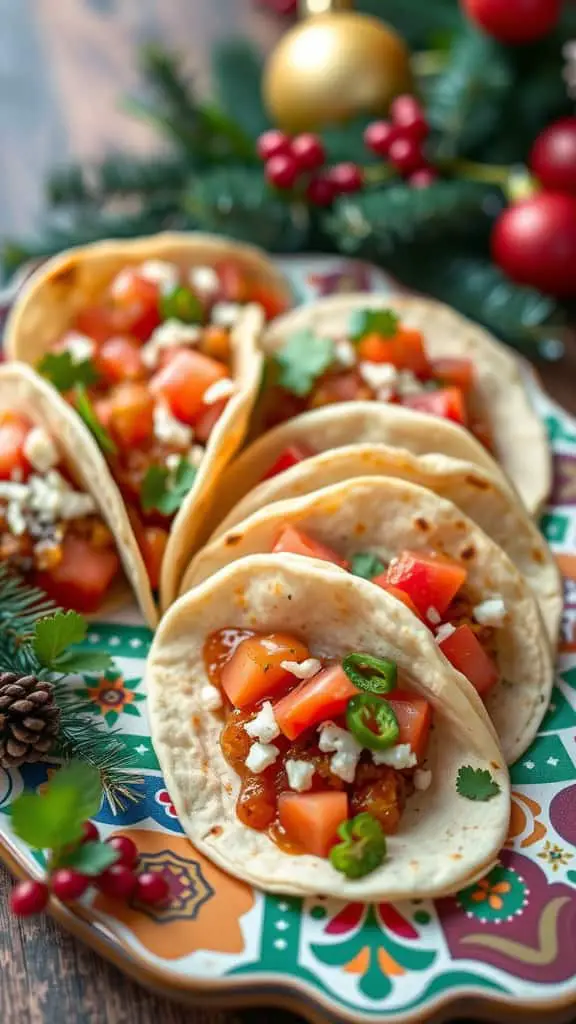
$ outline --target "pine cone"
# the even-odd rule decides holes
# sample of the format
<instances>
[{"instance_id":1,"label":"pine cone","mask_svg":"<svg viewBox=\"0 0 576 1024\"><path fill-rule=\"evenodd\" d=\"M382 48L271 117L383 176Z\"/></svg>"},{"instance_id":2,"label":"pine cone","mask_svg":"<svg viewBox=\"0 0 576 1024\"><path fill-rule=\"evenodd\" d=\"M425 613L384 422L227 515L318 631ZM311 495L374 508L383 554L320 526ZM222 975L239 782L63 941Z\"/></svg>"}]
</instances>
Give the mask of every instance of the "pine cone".
<instances>
[{"instance_id":1,"label":"pine cone","mask_svg":"<svg viewBox=\"0 0 576 1024\"><path fill-rule=\"evenodd\" d=\"M54 689L51 683L39 680L32 675L20 676L11 672L0 672L0 765L5 768L16 767L24 763L38 761L50 750L59 727L60 711L54 702Z\"/></svg>"}]
</instances>

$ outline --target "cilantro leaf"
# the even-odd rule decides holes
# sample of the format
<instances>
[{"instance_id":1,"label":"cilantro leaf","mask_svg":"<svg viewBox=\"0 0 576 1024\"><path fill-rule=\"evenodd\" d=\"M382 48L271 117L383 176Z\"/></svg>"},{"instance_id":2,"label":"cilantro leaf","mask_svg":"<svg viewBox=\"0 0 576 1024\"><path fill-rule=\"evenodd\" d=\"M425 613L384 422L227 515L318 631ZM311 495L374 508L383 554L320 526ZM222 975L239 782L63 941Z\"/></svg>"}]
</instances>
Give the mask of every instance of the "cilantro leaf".
<instances>
[{"instance_id":1,"label":"cilantro leaf","mask_svg":"<svg viewBox=\"0 0 576 1024\"><path fill-rule=\"evenodd\" d=\"M189 324L201 323L204 316L204 310L202 302L191 290L184 287L178 286L167 294L161 296L159 305L161 314L164 320L173 319Z\"/></svg>"},{"instance_id":2,"label":"cilantro leaf","mask_svg":"<svg viewBox=\"0 0 576 1024\"><path fill-rule=\"evenodd\" d=\"M99 421L94 408L85 387L82 383L75 384L75 407L78 414L83 420L87 427L94 437L102 451L108 454L116 454L118 449L112 438L108 432Z\"/></svg>"},{"instance_id":3,"label":"cilantro leaf","mask_svg":"<svg viewBox=\"0 0 576 1024\"><path fill-rule=\"evenodd\" d=\"M185 456L182 456L175 471L155 465L150 466L142 482L140 496L143 511L147 512L154 509L167 516L171 515L177 511L193 484L197 473L197 468L191 465Z\"/></svg>"},{"instance_id":4,"label":"cilantro leaf","mask_svg":"<svg viewBox=\"0 0 576 1024\"><path fill-rule=\"evenodd\" d=\"M53 665L54 669L60 672L68 674L76 674L86 672L103 672L110 668L112 664L112 657L109 653L93 651L68 651L57 658Z\"/></svg>"},{"instance_id":5,"label":"cilantro leaf","mask_svg":"<svg viewBox=\"0 0 576 1024\"><path fill-rule=\"evenodd\" d=\"M93 841L81 845L58 856L58 867L70 867L84 875L92 877L97 876L110 865L118 861L120 855L113 847L106 843L98 841Z\"/></svg>"},{"instance_id":6,"label":"cilantro leaf","mask_svg":"<svg viewBox=\"0 0 576 1024\"><path fill-rule=\"evenodd\" d=\"M460 767L458 773L456 787L458 794L470 800L477 801L487 801L497 795L502 789L487 769L474 769L469 765Z\"/></svg>"},{"instance_id":7,"label":"cilantro leaf","mask_svg":"<svg viewBox=\"0 0 576 1024\"><path fill-rule=\"evenodd\" d=\"M78 362L74 361L70 352L65 350L58 353L49 352L41 359L37 367L38 372L49 381L61 392L67 391L79 384L89 386L97 382L99 375L91 359L82 360Z\"/></svg>"},{"instance_id":8,"label":"cilantro leaf","mask_svg":"<svg viewBox=\"0 0 576 1024\"><path fill-rule=\"evenodd\" d=\"M358 342L368 334L373 332L383 337L393 337L397 332L399 321L398 315L390 309L380 309L378 310L357 310L352 313L349 324L349 336L351 341Z\"/></svg>"},{"instance_id":9,"label":"cilantro leaf","mask_svg":"<svg viewBox=\"0 0 576 1024\"><path fill-rule=\"evenodd\" d=\"M102 795L102 787L98 770L84 762L72 761L56 773L42 793L25 792L12 803L10 810L13 830L17 836L34 848L54 850L78 841L82 836L82 823L99 811Z\"/></svg>"},{"instance_id":10,"label":"cilantro leaf","mask_svg":"<svg viewBox=\"0 0 576 1024\"><path fill-rule=\"evenodd\" d=\"M35 653L43 665L50 668L67 650L70 645L82 642L85 638L87 631L87 624L85 618L75 611L58 611L54 614L38 620L35 624L33 640L32 641Z\"/></svg>"},{"instance_id":11,"label":"cilantro leaf","mask_svg":"<svg viewBox=\"0 0 576 1024\"><path fill-rule=\"evenodd\" d=\"M351 564L351 572L356 575L365 579L370 580L384 571L386 567L384 563L375 555L369 552L358 552L353 556Z\"/></svg>"},{"instance_id":12,"label":"cilantro leaf","mask_svg":"<svg viewBox=\"0 0 576 1024\"><path fill-rule=\"evenodd\" d=\"M334 342L330 339L316 336L311 330L305 329L292 335L282 349L274 354L274 360L279 368L278 383L287 390L300 397L304 397L310 393L316 380L321 376L334 360L335 351Z\"/></svg>"}]
</instances>

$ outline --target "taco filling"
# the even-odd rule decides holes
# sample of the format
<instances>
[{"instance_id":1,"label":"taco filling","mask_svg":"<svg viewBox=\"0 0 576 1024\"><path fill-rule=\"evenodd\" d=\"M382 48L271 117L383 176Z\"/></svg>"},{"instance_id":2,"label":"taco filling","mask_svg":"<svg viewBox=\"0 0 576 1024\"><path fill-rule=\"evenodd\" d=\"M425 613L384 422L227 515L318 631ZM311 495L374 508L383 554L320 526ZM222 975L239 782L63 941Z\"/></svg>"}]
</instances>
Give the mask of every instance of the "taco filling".
<instances>
[{"instance_id":1,"label":"taco filling","mask_svg":"<svg viewBox=\"0 0 576 1024\"><path fill-rule=\"evenodd\" d=\"M489 423L475 384L475 370L473 360L463 357L429 358L425 338L421 331L403 326L399 317L392 309L354 310L350 317L346 334L327 338L307 328L296 332L269 358L268 371L269 386L262 405L262 424L265 430L305 411L334 403L363 400L392 403L450 420L470 430L489 452L494 450Z\"/></svg>"},{"instance_id":2,"label":"taco filling","mask_svg":"<svg viewBox=\"0 0 576 1024\"><path fill-rule=\"evenodd\" d=\"M195 266L186 271L175 262L149 260L123 268L103 292L99 303L80 310L68 330L54 342L36 368L60 390L77 411L98 442L126 504L152 587L156 588L172 519L192 486L211 435L235 390L231 332L245 305L256 301L270 319L285 308L284 300L231 260L213 266Z\"/></svg>"},{"instance_id":3,"label":"taco filling","mask_svg":"<svg viewBox=\"0 0 576 1024\"><path fill-rule=\"evenodd\" d=\"M60 455L56 440L45 430L20 413L4 412L0 414L0 563L11 566L44 591L59 604L86 613L96 612L101 606L121 568L112 534L97 512L97 505L92 496L78 489Z\"/></svg>"},{"instance_id":4,"label":"taco filling","mask_svg":"<svg viewBox=\"0 0 576 1024\"><path fill-rule=\"evenodd\" d=\"M386 836L397 832L405 806L415 789L428 789L432 773L423 767L433 715L429 701L410 693L398 679L395 662L352 651L339 661L314 657L303 640L289 634L258 634L252 631L230 628L211 633L204 645L205 668L212 685L207 688L206 699L212 709L223 704L226 716L219 743L226 761L242 780L235 813L245 826L264 832L286 852L329 858L333 866L349 878L359 878L378 868L386 856Z\"/></svg>"}]
</instances>

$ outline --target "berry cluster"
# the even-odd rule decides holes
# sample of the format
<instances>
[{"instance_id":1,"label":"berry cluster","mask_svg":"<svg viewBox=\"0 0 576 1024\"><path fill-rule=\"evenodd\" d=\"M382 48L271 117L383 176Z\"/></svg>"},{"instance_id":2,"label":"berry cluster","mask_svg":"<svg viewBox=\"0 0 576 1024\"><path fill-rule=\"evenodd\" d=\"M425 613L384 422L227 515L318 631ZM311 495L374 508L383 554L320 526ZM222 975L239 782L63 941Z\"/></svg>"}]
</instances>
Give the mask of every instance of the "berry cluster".
<instances>
[{"instance_id":1,"label":"berry cluster","mask_svg":"<svg viewBox=\"0 0 576 1024\"><path fill-rule=\"evenodd\" d=\"M429 127L423 110L417 99L411 95L400 95L392 103L390 109L391 121L377 121L368 125L364 134L365 145L375 154L386 159L412 186L422 188L429 186L436 180L437 174L427 161L423 148L423 144L429 134Z\"/></svg>"},{"instance_id":2,"label":"berry cluster","mask_svg":"<svg viewBox=\"0 0 576 1024\"><path fill-rule=\"evenodd\" d=\"M137 873L138 853L135 844L126 836L115 836L106 841L117 853L117 860L95 877L87 876L72 868L60 867L53 870L47 883L33 880L24 881L17 884L11 894L10 904L12 912L19 917L29 916L42 912L46 906L51 893L65 903L80 898L90 886L94 885L107 896L119 899L133 899L148 905L162 905L169 895L168 884L160 874L152 872ZM90 820L83 825L84 833L80 844L99 841L98 829Z\"/></svg>"},{"instance_id":3,"label":"berry cluster","mask_svg":"<svg viewBox=\"0 0 576 1024\"><path fill-rule=\"evenodd\" d=\"M363 186L363 176L361 168L353 162L340 163L331 167L326 167L326 154L321 139L313 133L304 133L291 138L279 130L269 130L260 136L257 143L257 153L264 163L266 180L275 187L282 190L292 190L297 184L303 186L303 192L310 203L319 206L327 206L339 195L358 191Z\"/></svg>"}]
</instances>

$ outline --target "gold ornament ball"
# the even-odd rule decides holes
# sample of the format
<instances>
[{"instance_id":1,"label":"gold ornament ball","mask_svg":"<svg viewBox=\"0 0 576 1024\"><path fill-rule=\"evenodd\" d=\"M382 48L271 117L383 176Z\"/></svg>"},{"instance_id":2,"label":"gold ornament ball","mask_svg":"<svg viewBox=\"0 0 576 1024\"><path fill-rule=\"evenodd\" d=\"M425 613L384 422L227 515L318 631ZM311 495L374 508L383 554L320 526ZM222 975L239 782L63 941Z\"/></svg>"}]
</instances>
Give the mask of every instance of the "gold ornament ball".
<instances>
[{"instance_id":1,"label":"gold ornament ball","mask_svg":"<svg viewBox=\"0 0 576 1024\"><path fill-rule=\"evenodd\" d=\"M287 132L300 132L347 120L362 113L385 114L393 97L412 88L409 52L402 39L379 19L353 12L333 12L310 17L296 26L283 37L266 64L263 85L264 101L273 120Z\"/></svg>"}]
</instances>

